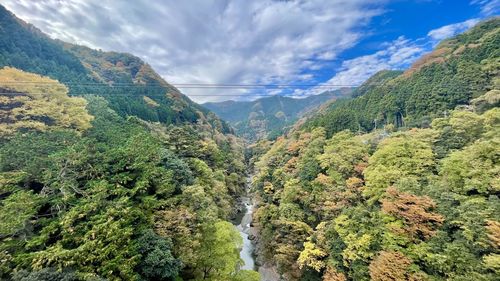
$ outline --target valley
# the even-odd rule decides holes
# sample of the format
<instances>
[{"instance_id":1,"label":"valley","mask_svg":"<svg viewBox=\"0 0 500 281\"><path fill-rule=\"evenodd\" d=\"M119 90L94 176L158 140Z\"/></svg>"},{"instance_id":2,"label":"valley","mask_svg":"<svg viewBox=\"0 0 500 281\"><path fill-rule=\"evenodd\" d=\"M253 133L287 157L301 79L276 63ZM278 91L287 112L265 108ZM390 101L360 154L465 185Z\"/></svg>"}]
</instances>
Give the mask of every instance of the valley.
<instances>
[{"instance_id":1,"label":"valley","mask_svg":"<svg viewBox=\"0 0 500 281\"><path fill-rule=\"evenodd\" d=\"M185 92L194 89L201 92L220 88L193 83L170 83L142 58L131 54L94 49L53 38L0 5L0 194L0 280L25 281L127 281L348 281L353 280L396 281L432 281L499 280L500 264L500 17L480 19L465 31L443 39L405 68L376 71L356 87L338 82L336 88L299 99L277 94L249 101L237 100L197 103ZM255 90L249 83L240 92ZM290 96L306 91L291 89ZM322 64L332 58L323 53ZM215 100L225 95L212 94Z\"/></svg>"},{"instance_id":2,"label":"valley","mask_svg":"<svg viewBox=\"0 0 500 281\"><path fill-rule=\"evenodd\" d=\"M353 89L348 88L343 88L314 95L304 98L294 98L278 96L262 98L252 101L236 101L212 102L201 104L205 107L212 111L235 128L235 133L250 142L254 142L266 138L273 139L285 133L297 120L311 112L313 112L322 105L330 103L339 98L348 98Z\"/></svg>"}]
</instances>

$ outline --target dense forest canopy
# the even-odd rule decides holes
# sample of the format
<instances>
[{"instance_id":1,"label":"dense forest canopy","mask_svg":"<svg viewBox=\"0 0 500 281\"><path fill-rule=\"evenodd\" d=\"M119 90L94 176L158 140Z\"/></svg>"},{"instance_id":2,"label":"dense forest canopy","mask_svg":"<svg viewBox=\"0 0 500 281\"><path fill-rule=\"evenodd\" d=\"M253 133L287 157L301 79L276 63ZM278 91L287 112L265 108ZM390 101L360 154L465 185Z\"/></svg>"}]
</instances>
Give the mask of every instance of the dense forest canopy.
<instances>
[{"instance_id":1,"label":"dense forest canopy","mask_svg":"<svg viewBox=\"0 0 500 281\"><path fill-rule=\"evenodd\" d=\"M236 212L236 199L244 192L245 170L243 141L231 134L226 123L207 110L195 104L166 82L146 64L136 57L126 54L99 51L50 39L34 27L23 22L0 6L0 164L0 280L259 280L258 273L240 269L241 261L239 254L241 237L229 220Z\"/></svg>"},{"instance_id":2,"label":"dense forest canopy","mask_svg":"<svg viewBox=\"0 0 500 281\"><path fill-rule=\"evenodd\" d=\"M243 192L244 170L243 148L240 140L230 135L206 133L193 126L178 126L147 122L138 118L123 118L108 106L108 102L100 96L88 96L84 99L67 97L64 85L56 84L40 99L36 93L41 90L31 87L15 88L22 100L9 100L6 106L16 104L6 115L17 120L6 121L7 129L0 140L0 219L1 277L16 280L56 280L95 280L102 278L109 280L172 280L179 276L217 280L240 280L237 269L240 262L238 248L241 237L227 220L234 211L234 199ZM2 70L2 78L8 81L19 78L49 79L10 68ZM82 115L74 125L71 119L80 115L58 113L63 112L71 113L76 110ZM40 112L39 107L30 107L35 103L40 103L51 110ZM221 260L215 260L212 253L218 250ZM50 95L50 103L43 99Z\"/></svg>"},{"instance_id":3,"label":"dense forest canopy","mask_svg":"<svg viewBox=\"0 0 500 281\"><path fill-rule=\"evenodd\" d=\"M170 280L260 281L260 271L244 270L241 251L245 241L255 246L255 263L290 281L404 280L421 281L499 280L500 272L500 18L492 18L455 37L447 39L405 71L380 71L341 99L338 93L327 93L299 101L277 97L245 103L207 104L230 122L246 140L234 135L231 126L212 112L191 101L135 55L107 52L51 39L35 27L19 19L0 5L0 202L0 280L21 281ZM242 210L252 217L247 235L233 224ZM310 107L318 108L305 114Z\"/></svg>"},{"instance_id":4,"label":"dense forest canopy","mask_svg":"<svg viewBox=\"0 0 500 281\"><path fill-rule=\"evenodd\" d=\"M499 227L500 223L500 121L499 60L500 20L495 18L478 25L469 31L441 43L436 50L421 59L405 72L379 72L353 92L353 98L335 102L296 126L294 130L273 142L261 141L253 146L256 175L252 181L256 193L257 209L254 219L259 232L258 249L264 259L272 261L287 280L315 280L334 281L359 280L497 280L500 275Z\"/></svg>"},{"instance_id":5,"label":"dense forest canopy","mask_svg":"<svg viewBox=\"0 0 500 281\"><path fill-rule=\"evenodd\" d=\"M497 280L499 269L498 225L500 220L500 181L500 109L496 107L483 113L468 109L459 109L451 112L448 117L434 119L429 128L390 132L379 130L366 134L356 135L349 131L341 131L328 138L324 128L316 128L312 131L297 131L284 138L279 138L260 159L256 164L258 173L254 180L254 188L257 192L258 208L255 219L261 234L259 248L265 257L274 261L289 280L472 280ZM270 146L264 142L258 145Z\"/></svg>"}]
</instances>

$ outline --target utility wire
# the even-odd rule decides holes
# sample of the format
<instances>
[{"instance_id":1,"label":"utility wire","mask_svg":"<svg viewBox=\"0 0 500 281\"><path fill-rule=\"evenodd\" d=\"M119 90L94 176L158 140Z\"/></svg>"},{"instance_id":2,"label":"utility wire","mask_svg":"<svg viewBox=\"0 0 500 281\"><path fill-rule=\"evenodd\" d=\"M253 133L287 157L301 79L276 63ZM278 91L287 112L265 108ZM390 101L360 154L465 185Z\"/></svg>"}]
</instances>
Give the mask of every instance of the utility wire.
<instances>
[{"instance_id":1,"label":"utility wire","mask_svg":"<svg viewBox=\"0 0 500 281\"><path fill-rule=\"evenodd\" d=\"M3 82L0 84L9 85L21 85L25 84L34 85L56 85L60 84L79 87L80 86L102 87L119 88L126 87L149 88L167 88L171 86L178 88L240 88L244 89L253 88L310 88L308 87L321 88L346 87L358 87L361 85L353 84L219 84L215 83L211 84L205 83L174 83L166 85L161 85L155 84L151 85L145 84L145 85L129 83L115 83L111 84L99 83L81 83L67 82L63 83L57 82L45 82L23 81L13 81L11 82ZM368 85L381 85L373 83Z\"/></svg>"},{"instance_id":2,"label":"utility wire","mask_svg":"<svg viewBox=\"0 0 500 281\"><path fill-rule=\"evenodd\" d=\"M124 93L120 94L116 93L103 94L91 93L87 93L85 94L80 94L68 95L73 97L84 96L94 95L103 97L110 96L119 96L138 97L142 96L153 97L166 97L167 93L159 94L135 93ZM16 92L0 92L0 96L11 96L28 97L31 95L50 95L50 93L36 92L32 93ZM207 95L199 94L187 95L183 94L183 96L190 97L222 97L226 96L230 97L235 96L240 97L240 96L244 98L245 94L205 94ZM270 97L277 96L286 97L282 95L272 95L261 93L255 93L250 96L257 96Z\"/></svg>"}]
</instances>

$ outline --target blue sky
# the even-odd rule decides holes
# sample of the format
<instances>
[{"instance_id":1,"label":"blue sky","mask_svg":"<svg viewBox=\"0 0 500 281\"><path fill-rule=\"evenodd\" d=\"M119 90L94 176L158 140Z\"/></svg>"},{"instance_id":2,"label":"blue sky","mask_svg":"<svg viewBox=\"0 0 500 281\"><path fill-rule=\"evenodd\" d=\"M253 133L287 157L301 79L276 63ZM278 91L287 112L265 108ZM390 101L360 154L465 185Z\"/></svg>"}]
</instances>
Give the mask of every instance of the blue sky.
<instances>
[{"instance_id":1,"label":"blue sky","mask_svg":"<svg viewBox=\"0 0 500 281\"><path fill-rule=\"evenodd\" d=\"M142 58L170 83L245 84L311 84L358 85L378 71L384 69L404 69L420 56L429 51L441 40L468 29L482 19L499 14L500 0L302 0L281 1L265 0L192 0L188 1L168 0L155 1L143 0L130 1L92 0L0 0L2 4L22 19L33 24L52 37L105 50L129 52ZM265 95L279 94L300 97L318 93L325 89L312 87L305 89L254 90L240 89L180 89L197 102L218 101L229 99L251 99Z\"/></svg>"}]
</instances>

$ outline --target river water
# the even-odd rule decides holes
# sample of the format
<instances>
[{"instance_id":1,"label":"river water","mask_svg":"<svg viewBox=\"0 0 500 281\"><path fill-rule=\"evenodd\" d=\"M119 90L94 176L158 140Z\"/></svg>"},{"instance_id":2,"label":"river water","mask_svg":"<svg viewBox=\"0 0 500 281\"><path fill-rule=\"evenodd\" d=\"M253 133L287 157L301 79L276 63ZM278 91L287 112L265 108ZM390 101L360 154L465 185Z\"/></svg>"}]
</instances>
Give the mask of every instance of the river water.
<instances>
[{"instance_id":1,"label":"river water","mask_svg":"<svg viewBox=\"0 0 500 281\"><path fill-rule=\"evenodd\" d=\"M243 245L240 251L240 256L244 263L241 268L244 270L256 270L255 259L253 252L254 252L254 245L249 238L250 235L256 235L256 231L251 225L254 208L254 204L251 199L248 191L250 186L251 179L250 176L247 180L246 189L246 195L241 197L241 202L243 209L241 213L237 216L236 221L240 223L236 226L243 240ZM264 266L257 267L261 277L261 281L276 281L280 280L280 277L273 266L264 265Z\"/></svg>"},{"instance_id":2,"label":"river water","mask_svg":"<svg viewBox=\"0 0 500 281\"><path fill-rule=\"evenodd\" d=\"M244 209L244 214L239 225L236 226L243 240L243 245L240 251L240 256L244 263L241 268L245 270L255 270L255 263L253 255L253 244L249 238L250 232L250 226L252 219L253 209L253 205L250 199L246 196L241 198Z\"/></svg>"}]
</instances>

